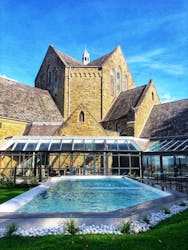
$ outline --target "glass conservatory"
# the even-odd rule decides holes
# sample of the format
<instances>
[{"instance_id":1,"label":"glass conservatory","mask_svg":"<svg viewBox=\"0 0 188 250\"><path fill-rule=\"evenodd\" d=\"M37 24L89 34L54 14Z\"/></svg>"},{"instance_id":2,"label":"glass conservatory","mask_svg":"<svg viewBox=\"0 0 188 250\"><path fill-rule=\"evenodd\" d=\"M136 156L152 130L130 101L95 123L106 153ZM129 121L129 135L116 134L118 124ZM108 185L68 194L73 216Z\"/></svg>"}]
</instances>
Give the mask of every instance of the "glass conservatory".
<instances>
[{"instance_id":1,"label":"glass conservatory","mask_svg":"<svg viewBox=\"0 0 188 250\"><path fill-rule=\"evenodd\" d=\"M173 177L182 176L187 177L188 175L188 139L186 138L175 138L173 139L166 139L160 140L156 142L150 147L148 148L146 152L143 152L142 157L142 162L143 176L148 177L154 177L162 175L168 177Z\"/></svg>"},{"instance_id":2,"label":"glass conservatory","mask_svg":"<svg viewBox=\"0 0 188 250\"><path fill-rule=\"evenodd\" d=\"M36 176L41 180L49 176L74 175L128 175L141 176L141 150L135 141L133 137L69 137L65 136L59 137L31 137L24 136L20 137L14 137L4 140L0 147L0 175L20 176L25 177Z\"/></svg>"}]
</instances>

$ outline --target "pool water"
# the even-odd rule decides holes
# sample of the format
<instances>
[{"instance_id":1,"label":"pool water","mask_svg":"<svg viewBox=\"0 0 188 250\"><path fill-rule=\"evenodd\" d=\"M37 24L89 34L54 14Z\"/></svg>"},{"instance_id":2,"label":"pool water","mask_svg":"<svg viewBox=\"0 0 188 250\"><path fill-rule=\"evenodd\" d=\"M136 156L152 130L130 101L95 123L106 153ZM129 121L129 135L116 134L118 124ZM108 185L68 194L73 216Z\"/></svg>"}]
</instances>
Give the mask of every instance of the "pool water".
<instances>
[{"instance_id":1,"label":"pool water","mask_svg":"<svg viewBox=\"0 0 188 250\"><path fill-rule=\"evenodd\" d=\"M38 195L32 200L17 211L20 212L24 212L28 213L35 212L107 212L129 207L135 205L145 202L153 200L159 198L167 196L168 194L138 182L131 180L127 178L122 178L104 177L106 178L86 179L77 179L63 180L57 183L52 186L46 191Z\"/></svg>"}]
</instances>

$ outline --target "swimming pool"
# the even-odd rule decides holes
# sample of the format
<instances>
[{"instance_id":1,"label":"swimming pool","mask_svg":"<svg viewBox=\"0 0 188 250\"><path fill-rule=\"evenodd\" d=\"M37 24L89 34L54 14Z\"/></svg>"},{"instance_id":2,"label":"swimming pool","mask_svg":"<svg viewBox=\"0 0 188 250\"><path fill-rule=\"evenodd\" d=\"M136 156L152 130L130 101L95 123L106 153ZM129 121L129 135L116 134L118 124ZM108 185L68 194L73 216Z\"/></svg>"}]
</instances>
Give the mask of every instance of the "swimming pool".
<instances>
[{"instance_id":1,"label":"swimming pool","mask_svg":"<svg viewBox=\"0 0 188 250\"><path fill-rule=\"evenodd\" d=\"M73 177L71 178L64 178L60 181L53 185L46 191L38 195L33 199L18 210L17 212L33 213L46 212L108 212L136 205L145 202L168 196L169 194L138 182L124 177L104 177L90 178Z\"/></svg>"}]
</instances>

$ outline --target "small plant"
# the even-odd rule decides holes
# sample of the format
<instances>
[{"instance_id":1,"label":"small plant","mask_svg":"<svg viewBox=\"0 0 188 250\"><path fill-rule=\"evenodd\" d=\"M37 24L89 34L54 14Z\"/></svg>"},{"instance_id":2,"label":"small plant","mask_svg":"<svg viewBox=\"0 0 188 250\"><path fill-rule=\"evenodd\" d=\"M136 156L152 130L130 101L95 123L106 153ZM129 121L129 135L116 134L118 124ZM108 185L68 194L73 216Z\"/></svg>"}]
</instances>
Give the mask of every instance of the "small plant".
<instances>
[{"instance_id":1,"label":"small plant","mask_svg":"<svg viewBox=\"0 0 188 250\"><path fill-rule=\"evenodd\" d=\"M30 182L32 186L36 186L38 183L37 177L33 177Z\"/></svg>"},{"instance_id":2,"label":"small plant","mask_svg":"<svg viewBox=\"0 0 188 250\"><path fill-rule=\"evenodd\" d=\"M10 188L15 187L14 178L13 177L5 176L1 176L0 179L0 188Z\"/></svg>"},{"instance_id":3,"label":"small plant","mask_svg":"<svg viewBox=\"0 0 188 250\"><path fill-rule=\"evenodd\" d=\"M185 202L181 202L180 201L179 206L186 206L186 203Z\"/></svg>"},{"instance_id":4,"label":"small plant","mask_svg":"<svg viewBox=\"0 0 188 250\"><path fill-rule=\"evenodd\" d=\"M14 231L15 232L17 229L17 227L15 223L11 223L13 224L10 224L6 232L5 237L11 237Z\"/></svg>"},{"instance_id":5,"label":"small plant","mask_svg":"<svg viewBox=\"0 0 188 250\"><path fill-rule=\"evenodd\" d=\"M170 214L171 213L169 209L167 208L163 208L164 213L166 214Z\"/></svg>"},{"instance_id":6,"label":"small plant","mask_svg":"<svg viewBox=\"0 0 188 250\"><path fill-rule=\"evenodd\" d=\"M71 235L75 235L78 231L79 233L79 229L77 226L76 228L75 221L74 219L70 219L70 220L66 222L67 230Z\"/></svg>"},{"instance_id":7,"label":"small plant","mask_svg":"<svg viewBox=\"0 0 188 250\"><path fill-rule=\"evenodd\" d=\"M145 223L149 224L150 222L149 218L146 216L145 215L142 219Z\"/></svg>"},{"instance_id":8,"label":"small plant","mask_svg":"<svg viewBox=\"0 0 188 250\"><path fill-rule=\"evenodd\" d=\"M123 234L129 234L130 233L131 221L126 222L122 223L122 225L120 227L120 232Z\"/></svg>"}]
</instances>

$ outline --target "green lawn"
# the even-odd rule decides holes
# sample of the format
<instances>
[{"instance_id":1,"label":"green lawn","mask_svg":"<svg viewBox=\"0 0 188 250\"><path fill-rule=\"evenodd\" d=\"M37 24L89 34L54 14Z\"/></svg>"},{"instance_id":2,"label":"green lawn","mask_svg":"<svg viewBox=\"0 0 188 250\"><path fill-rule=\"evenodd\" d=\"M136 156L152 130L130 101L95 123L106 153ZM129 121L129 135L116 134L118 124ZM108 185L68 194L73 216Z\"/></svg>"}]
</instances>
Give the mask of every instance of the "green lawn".
<instances>
[{"instance_id":1,"label":"green lawn","mask_svg":"<svg viewBox=\"0 0 188 250\"><path fill-rule=\"evenodd\" d=\"M61 235L57 236L29 237L21 237L15 236L8 238L0 238L0 250L20 250L24 249L31 250L43 249L48 250L55 249L60 250L58 249L68 250L77 249L95 250L99 249L104 250L127 250L131 249L140 250L164 250L188 250L188 209L180 214L172 217L162 222L157 226L153 229L147 232L135 235L125 235L121 236L111 235L91 235L65 236Z\"/></svg>"},{"instance_id":2,"label":"green lawn","mask_svg":"<svg viewBox=\"0 0 188 250\"><path fill-rule=\"evenodd\" d=\"M28 190L28 188L13 188L9 189L0 189L0 204L20 194Z\"/></svg>"}]
</instances>

